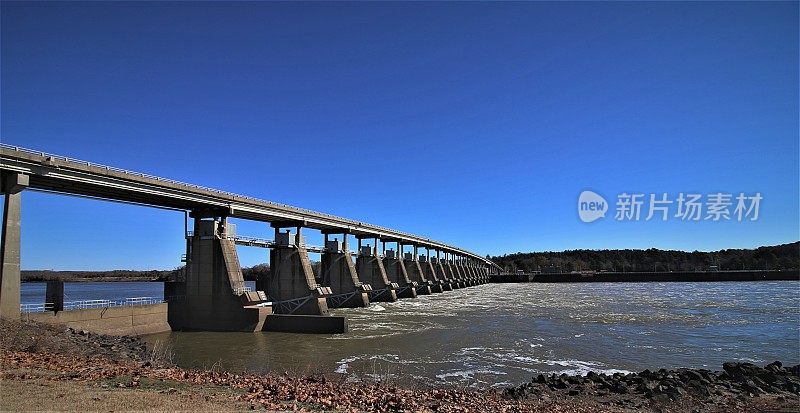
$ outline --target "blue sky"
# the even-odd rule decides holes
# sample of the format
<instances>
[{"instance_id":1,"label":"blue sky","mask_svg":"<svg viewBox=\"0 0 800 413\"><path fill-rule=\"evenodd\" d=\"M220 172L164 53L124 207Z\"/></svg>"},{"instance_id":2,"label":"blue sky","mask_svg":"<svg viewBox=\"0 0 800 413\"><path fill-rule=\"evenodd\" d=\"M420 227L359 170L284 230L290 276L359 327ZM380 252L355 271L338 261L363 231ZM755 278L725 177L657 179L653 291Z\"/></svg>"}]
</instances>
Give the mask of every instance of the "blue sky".
<instances>
[{"instance_id":1,"label":"blue sky","mask_svg":"<svg viewBox=\"0 0 800 413\"><path fill-rule=\"evenodd\" d=\"M798 3L293 3L1 3L2 59L1 141L349 217L426 236L484 254L583 248L662 248L688 250L753 247L797 241L800 237L798 113ZM23 198L23 268L88 269L176 267L183 249L181 213L29 192ZM754 222L614 221L613 204L621 192L656 193L761 193L760 218ZM607 218L588 224L578 220L577 196L588 188L604 196L613 205ZM239 221L239 234L268 237L272 234L266 224ZM267 261L265 250L239 249L244 266Z\"/></svg>"}]
</instances>

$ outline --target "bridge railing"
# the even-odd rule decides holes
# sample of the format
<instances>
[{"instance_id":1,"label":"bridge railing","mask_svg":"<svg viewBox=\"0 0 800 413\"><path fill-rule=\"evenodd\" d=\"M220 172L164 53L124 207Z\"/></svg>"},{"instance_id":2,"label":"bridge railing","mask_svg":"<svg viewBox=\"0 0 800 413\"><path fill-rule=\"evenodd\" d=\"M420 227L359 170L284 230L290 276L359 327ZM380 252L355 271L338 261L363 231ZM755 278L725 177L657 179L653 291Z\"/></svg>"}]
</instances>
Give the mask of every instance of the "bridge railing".
<instances>
[{"instance_id":1,"label":"bridge railing","mask_svg":"<svg viewBox=\"0 0 800 413\"><path fill-rule=\"evenodd\" d=\"M247 286L243 286L245 287L238 287L233 289L234 295L241 295L247 292L251 292L253 291L251 287Z\"/></svg>"}]
</instances>

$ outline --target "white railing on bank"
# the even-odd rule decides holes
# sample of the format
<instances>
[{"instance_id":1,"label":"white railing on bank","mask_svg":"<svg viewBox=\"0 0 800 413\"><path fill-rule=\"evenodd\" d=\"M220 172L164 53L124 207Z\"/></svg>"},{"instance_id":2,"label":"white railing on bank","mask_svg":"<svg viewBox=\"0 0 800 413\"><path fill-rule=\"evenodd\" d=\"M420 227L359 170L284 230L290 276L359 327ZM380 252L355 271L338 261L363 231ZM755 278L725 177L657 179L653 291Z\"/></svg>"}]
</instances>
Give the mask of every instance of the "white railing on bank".
<instances>
[{"instance_id":1,"label":"white railing on bank","mask_svg":"<svg viewBox=\"0 0 800 413\"><path fill-rule=\"evenodd\" d=\"M162 303L166 301L158 297L132 297L119 300L84 300L63 302L63 307L64 311L71 310L94 309L101 308L149 305ZM29 313L53 311L54 307L54 303L34 303L30 304L21 304L20 309L22 313Z\"/></svg>"}]
</instances>

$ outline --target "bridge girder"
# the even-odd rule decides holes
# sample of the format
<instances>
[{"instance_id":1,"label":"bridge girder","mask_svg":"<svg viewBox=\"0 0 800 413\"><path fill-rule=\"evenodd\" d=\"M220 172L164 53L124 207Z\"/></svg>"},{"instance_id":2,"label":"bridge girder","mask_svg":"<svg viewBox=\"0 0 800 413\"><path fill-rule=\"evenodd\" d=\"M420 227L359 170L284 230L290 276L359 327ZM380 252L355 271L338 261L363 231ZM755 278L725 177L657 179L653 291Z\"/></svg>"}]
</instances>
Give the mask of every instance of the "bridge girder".
<instances>
[{"instance_id":1,"label":"bridge girder","mask_svg":"<svg viewBox=\"0 0 800 413\"><path fill-rule=\"evenodd\" d=\"M153 206L191 211L198 216L224 216L266 222L283 227L307 227L330 233L347 233L359 238L378 238L386 242L401 242L406 245L417 245L449 253L477 259L489 266L500 268L496 264L477 254L447 244L383 227L313 211L153 176L12 146L0 143L0 170L4 173L20 173L28 178L28 188L38 190Z\"/></svg>"}]
</instances>

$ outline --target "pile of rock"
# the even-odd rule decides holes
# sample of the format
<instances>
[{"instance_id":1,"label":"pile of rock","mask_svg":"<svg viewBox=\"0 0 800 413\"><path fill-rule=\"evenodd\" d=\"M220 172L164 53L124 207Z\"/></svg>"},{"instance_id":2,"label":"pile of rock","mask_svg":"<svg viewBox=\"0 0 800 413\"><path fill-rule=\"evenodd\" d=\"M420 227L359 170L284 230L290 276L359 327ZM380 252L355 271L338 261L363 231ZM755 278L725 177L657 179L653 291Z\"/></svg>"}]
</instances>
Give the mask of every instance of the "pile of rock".
<instances>
[{"instance_id":1,"label":"pile of rock","mask_svg":"<svg viewBox=\"0 0 800 413\"><path fill-rule=\"evenodd\" d=\"M93 333L86 330L67 327L65 331L64 337L69 340L83 350L84 354L91 355L99 355L118 360L131 360L138 361L147 360L152 357L152 351L149 351L146 343L137 337L125 336L113 336Z\"/></svg>"},{"instance_id":2,"label":"pile of rock","mask_svg":"<svg viewBox=\"0 0 800 413\"><path fill-rule=\"evenodd\" d=\"M98 355L114 360L150 361L167 362L164 356L168 356L168 348L160 348L156 354L140 337L122 336L113 336L93 333L83 329L76 329L60 325L36 322L28 320L16 320L0 319L0 348L7 350L15 350L27 352L50 352L62 354L91 356Z\"/></svg>"},{"instance_id":3,"label":"pile of rock","mask_svg":"<svg viewBox=\"0 0 800 413\"><path fill-rule=\"evenodd\" d=\"M711 403L737 398L755 397L768 394L796 397L800 394L800 365L784 368L781 363L776 361L762 368L750 363L728 362L723 365L723 371L713 372L705 369L645 370L640 373L615 373L611 375L590 372L584 376L554 375L547 376L539 375L530 382L503 390L503 396L513 400L538 399L555 394L573 396L621 396L631 404L636 404L632 399L637 397L659 402L669 402L688 396Z\"/></svg>"}]
</instances>

